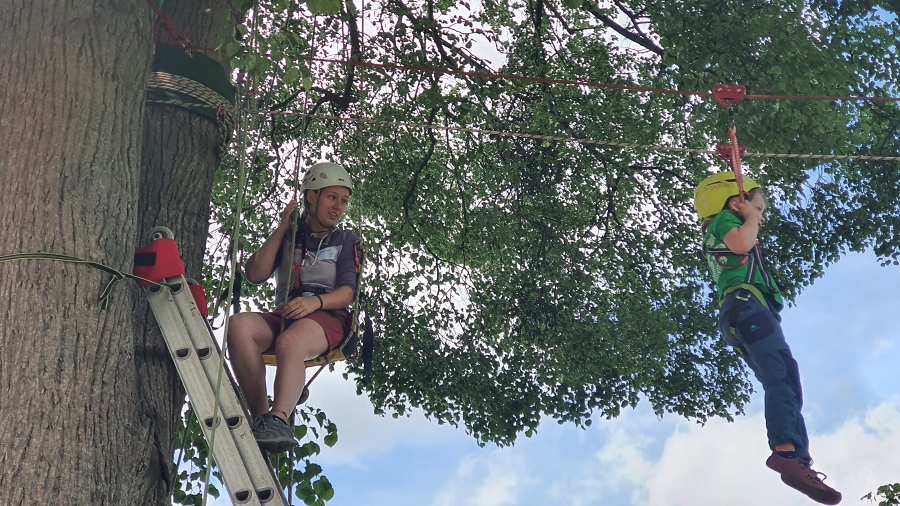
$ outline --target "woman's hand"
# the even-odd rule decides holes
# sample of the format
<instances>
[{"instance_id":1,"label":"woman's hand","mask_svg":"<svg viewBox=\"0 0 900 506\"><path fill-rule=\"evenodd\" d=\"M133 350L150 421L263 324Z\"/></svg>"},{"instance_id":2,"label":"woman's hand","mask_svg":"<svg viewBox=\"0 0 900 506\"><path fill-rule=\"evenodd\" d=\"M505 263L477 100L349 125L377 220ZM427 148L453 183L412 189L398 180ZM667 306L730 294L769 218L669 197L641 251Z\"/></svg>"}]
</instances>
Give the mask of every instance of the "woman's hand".
<instances>
[{"instance_id":1,"label":"woman's hand","mask_svg":"<svg viewBox=\"0 0 900 506\"><path fill-rule=\"evenodd\" d=\"M281 220L278 226L279 229L284 230L289 230L293 228L293 223L294 217L293 215L297 210L299 206L298 202L292 199L285 207L282 211L281 216Z\"/></svg>"},{"instance_id":2,"label":"woman's hand","mask_svg":"<svg viewBox=\"0 0 900 506\"><path fill-rule=\"evenodd\" d=\"M295 320L305 317L322 308L320 298L316 296L312 296L310 297L299 297L289 301L283 309L283 313L286 319Z\"/></svg>"}]
</instances>

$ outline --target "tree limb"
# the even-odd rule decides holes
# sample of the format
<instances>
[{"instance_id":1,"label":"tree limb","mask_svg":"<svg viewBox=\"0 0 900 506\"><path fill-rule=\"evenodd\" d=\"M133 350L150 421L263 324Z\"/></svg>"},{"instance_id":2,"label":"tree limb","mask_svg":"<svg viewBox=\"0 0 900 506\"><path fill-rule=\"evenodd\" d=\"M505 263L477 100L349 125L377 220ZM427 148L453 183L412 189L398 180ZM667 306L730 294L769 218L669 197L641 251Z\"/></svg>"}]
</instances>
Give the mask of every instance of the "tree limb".
<instances>
[{"instance_id":1,"label":"tree limb","mask_svg":"<svg viewBox=\"0 0 900 506\"><path fill-rule=\"evenodd\" d=\"M662 57L664 50L648 38L640 34L636 34L629 31L617 23L611 18L602 13L596 5L588 4L585 9L589 13L599 20L604 24L626 38L655 53Z\"/></svg>"}]
</instances>

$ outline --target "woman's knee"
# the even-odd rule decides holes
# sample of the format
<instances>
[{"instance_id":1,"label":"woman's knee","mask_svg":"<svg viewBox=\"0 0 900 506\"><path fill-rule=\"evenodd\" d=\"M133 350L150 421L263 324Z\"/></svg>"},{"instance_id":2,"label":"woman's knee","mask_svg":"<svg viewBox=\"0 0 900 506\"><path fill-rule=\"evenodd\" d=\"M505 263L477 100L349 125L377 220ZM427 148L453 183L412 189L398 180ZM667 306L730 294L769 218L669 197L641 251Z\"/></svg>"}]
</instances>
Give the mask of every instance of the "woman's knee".
<instances>
[{"instance_id":1,"label":"woman's knee","mask_svg":"<svg viewBox=\"0 0 900 506\"><path fill-rule=\"evenodd\" d=\"M227 339L229 346L245 344L251 342L260 345L271 332L268 326L260 315L252 313L241 313L230 316L228 323Z\"/></svg>"}]
</instances>

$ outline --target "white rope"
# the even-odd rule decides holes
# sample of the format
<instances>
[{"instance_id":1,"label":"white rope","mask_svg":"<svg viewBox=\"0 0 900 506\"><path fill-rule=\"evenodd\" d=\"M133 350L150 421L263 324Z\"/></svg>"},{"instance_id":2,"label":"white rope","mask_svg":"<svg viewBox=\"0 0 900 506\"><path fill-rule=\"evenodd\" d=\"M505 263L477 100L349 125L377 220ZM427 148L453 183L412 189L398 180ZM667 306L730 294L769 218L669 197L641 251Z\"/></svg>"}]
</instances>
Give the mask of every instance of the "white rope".
<instances>
[{"instance_id":1,"label":"white rope","mask_svg":"<svg viewBox=\"0 0 900 506\"><path fill-rule=\"evenodd\" d=\"M464 133L471 133L504 137L522 138L589 145L597 145L669 152L687 153L718 156L717 152L713 150L672 146L644 144L540 134L521 132L516 132L445 125L381 120L330 115L275 111L267 110L246 111L248 114L271 115L295 115L318 119L348 122L357 122L376 125L437 130ZM743 158L755 157L764 158L830 160L885 161L900 161L900 156L852 155L818 154L751 153L744 153Z\"/></svg>"}]
</instances>

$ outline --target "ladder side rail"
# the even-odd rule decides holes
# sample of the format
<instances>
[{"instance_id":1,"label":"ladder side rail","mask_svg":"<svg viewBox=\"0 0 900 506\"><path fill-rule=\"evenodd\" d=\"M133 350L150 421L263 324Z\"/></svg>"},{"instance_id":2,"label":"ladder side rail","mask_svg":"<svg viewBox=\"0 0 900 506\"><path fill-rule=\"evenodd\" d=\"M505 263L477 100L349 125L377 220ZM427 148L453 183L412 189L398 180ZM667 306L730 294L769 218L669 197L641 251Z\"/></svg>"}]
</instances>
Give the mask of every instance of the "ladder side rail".
<instances>
[{"instance_id":1,"label":"ladder side rail","mask_svg":"<svg viewBox=\"0 0 900 506\"><path fill-rule=\"evenodd\" d=\"M221 410L217 410L217 416L213 416L214 392L203 371L198 357L179 314L170 290L152 285L144 289L181 380L186 389L192 406L197 414L204 437L210 441L212 424L218 423L215 443L213 449L213 456L221 471L224 483L234 504L253 506L260 505L254 486L227 427L228 419Z\"/></svg>"},{"instance_id":2,"label":"ladder side rail","mask_svg":"<svg viewBox=\"0 0 900 506\"><path fill-rule=\"evenodd\" d=\"M218 388L220 408L230 417L239 416L242 423L228 425L229 431L239 454L257 494L261 499L273 496L280 497L276 504L288 505L277 478L269 462L262 454L250 429L249 416L238 398L237 387L227 367L222 372L222 385ZM191 293L186 289L187 285L184 276L166 279L166 283L174 286L181 283L181 288L172 292L174 301L184 325L188 332L191 342L200 358L200 363L214 394L219 380L219 363L221 359L221 350L206 320L201 314Z\"/></svg>"}]
</instances>

